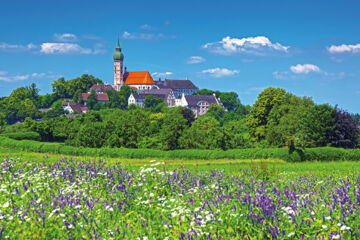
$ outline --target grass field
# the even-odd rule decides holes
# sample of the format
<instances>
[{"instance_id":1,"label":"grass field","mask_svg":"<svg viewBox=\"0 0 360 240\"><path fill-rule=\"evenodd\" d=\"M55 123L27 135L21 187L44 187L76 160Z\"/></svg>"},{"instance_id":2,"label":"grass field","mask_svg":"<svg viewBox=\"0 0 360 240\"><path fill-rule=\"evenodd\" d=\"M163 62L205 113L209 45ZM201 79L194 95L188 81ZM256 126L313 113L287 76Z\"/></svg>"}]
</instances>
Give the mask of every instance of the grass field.
<instances>
[{"instance_id":1,"label":"grass field","mask_svg":"<svg viewBox=\"0 0 360 240\"><path fill-rule=\"evenodd\" d=\"M318 176L324 176L332 174L343 176L354 173L354 171L360 171L360 162L349 161L335 162L303 162L291 163L278 159L266 159L246 160L242 159L238 160L231 159L203 160L189 160L177 159L167 160L150 158L146 159L133 159L111 158L105 158L82 156L71 156L47 153L34 153L9 149L7 148L0 147L0 157L18 157L30 161L39 163L44 162L53 163L63 158L72 159L80 161L105 160L108 165L119 163L130 169L136 169L142 166L151 164L151 161L156 160L162 162L164 162L166 167L171 169L178 168L183 166L192 171L205 171L215 169L222 169L227 174L232 175L236 175L244 168L252 168L256 167L260 168L261 163L266 163L266 167L270 170L274 168L279 172L285 172L297 175L311 174Z\"/></svg>"},{"instance_id":2,"label":"grass field","mask_svg":"<svg viewBox=\"0 0 360 240\"><path fill-rule=\"evenodd\" d=\"M310 162L290 163L275 159L257 160L184 160L134 159L75 157L60 155L22 152L0 147L0 194L0 239L162 239L358 239L360 231L360 162Z\"/></svg>"}]
</instances>

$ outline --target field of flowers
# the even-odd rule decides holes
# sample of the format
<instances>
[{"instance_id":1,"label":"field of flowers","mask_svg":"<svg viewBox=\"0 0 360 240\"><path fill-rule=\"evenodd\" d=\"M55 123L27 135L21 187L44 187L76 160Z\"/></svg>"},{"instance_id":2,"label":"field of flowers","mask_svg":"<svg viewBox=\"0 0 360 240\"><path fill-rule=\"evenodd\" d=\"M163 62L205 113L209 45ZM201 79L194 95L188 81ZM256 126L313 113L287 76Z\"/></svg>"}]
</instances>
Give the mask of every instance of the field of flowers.
<instances>
[{"instance_id":1,"label":"field of flowers","mask_svg":"<svg viewBox=\"0 0 360 240\"><path fill-rule=\"evenodd\" d=\"M65 158L55 163L38 163L16 159L7 158L0 161L0 239L309 239L358 239L360 232L360 174L356 172L344 175L329 175L323 178L312 174L299 175L284 171L265 176L250 168L239 169L239 174L233 175L224 174L222 169L195 172L185 168L168 169L160 162L154 162L138 169L131 169L119 164L108 164L104 161L84 162Z\"/></svg>"}]
</instances>

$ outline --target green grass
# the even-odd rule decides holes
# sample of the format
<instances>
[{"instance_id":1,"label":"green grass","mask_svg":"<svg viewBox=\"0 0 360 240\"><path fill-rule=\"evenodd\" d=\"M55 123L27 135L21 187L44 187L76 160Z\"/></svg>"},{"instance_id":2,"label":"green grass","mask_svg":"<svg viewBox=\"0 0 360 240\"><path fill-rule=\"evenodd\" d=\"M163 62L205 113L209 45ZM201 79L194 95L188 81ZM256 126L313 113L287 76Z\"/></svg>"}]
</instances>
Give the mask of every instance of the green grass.
<instances>
[{"instance_id":1,"label":"green grass","mask_svg":"<svg viewBox=\"0 0 360 240\"><path fill-rule=\"evenodd\" d=\"M255 168L261 168L261 166L271 173L273 170L277 171L273 174L283 173L290 174L297 176L309 174L319 176L335 175L344 176L351 174L360 169L360 162L349 161L317 162L303 162L291 163L278 159L258 159L254 160L250 159L227 159L205 160L194 160L174 159L168 160L152 158L138 159L112 158L81 156L72 156L59 154L45 153L37 153L14 150L8 148L0 147L0 158L11 157L18 157L27 161L53 163L63 158L86 161L105 159L108 165L119 163L130 169L136 169L145 165L151 165L153 161L164 162L167 169L175 169L183 166L193 171L197 172L208 171L214 169L222 169L226 175L238 175L242 169L246 168L250 169Z\"/></svg>"}]
</instances>

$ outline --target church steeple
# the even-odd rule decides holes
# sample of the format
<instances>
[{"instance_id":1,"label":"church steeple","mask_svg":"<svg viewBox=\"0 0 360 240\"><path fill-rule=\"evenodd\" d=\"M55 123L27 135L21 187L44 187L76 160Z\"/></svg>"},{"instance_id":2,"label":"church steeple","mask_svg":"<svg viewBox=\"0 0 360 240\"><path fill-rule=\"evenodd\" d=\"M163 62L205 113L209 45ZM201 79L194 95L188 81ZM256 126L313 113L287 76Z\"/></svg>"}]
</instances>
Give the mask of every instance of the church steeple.
<instances>
[{"instance_id":1,"label":"church steeple","mask_svg":"<svg viewBox=\"0 0 360 240\"><path fill-rule=\"evenodd\" d=\"M113 57L114 61L118 60L122 61L120 60L123 60L124 56L122 52L121 51L120 42L119 44L119 39L118 39L116 48L115 49L115 53L114 51Z\"/></svg>"},{"instance_id":2,"label":"church steeple","mask_svg":"<svg viewBox=\"0 0 360 240\"><path fill-rule=\"evenodd\" d=\"M125 84L124 78L123 67L123 62L124 56L121 50L120 43L119 44L119 39L118 37L117 45L115 49L115 51L113 55L114 65L114 88L119 91L121 87L121 86Z\"/></svg>"}]
</instances>

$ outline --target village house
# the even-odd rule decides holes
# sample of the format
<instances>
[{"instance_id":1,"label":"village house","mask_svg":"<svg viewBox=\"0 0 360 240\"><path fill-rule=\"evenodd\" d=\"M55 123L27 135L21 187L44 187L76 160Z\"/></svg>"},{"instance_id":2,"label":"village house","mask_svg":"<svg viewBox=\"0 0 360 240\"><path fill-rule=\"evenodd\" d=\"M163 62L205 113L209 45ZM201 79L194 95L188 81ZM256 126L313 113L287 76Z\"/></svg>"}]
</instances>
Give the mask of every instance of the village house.
<instances>
[{"instance_id":1,"label":"village house","mask_svg":"<svg viewBox=\"0 0 360 240\"><path fill-rule=\"evenodd\" d=\"M88 108L79 104L77 104L73 102L63 102L62 105L63 110L68 112L68 113L72 114L76 112L79 114L82 114L87 112L88 110Z\"/></svg>"},{"instance_id":2,"label":"village house","mask_svg":"<svg viewBox=\"0 0 360 240\"><path fill-rule=\"evenodd\" d=\"M183 94L187 95L191 95L197 91L198 91L198 87L194 85L191 81L187 79L185 80L173 80L167 79L163 80L159 79L160 80L156 81L156 85L161 89L172 89L176 98L180 98L182 95Z\"/></svg>"},{"instance_id":3,"label":"village house","mask_svg":"<svg viewBox=\"0 0 360 240\"><path fill-rule=\"evenodd\" d=\"M97 102L104 103L108 102L109 100L109 98L107 94L105 93L96 93L97 98ZM82 93L82 99L85 105L86 105L86 103L87 99L90 94L91 93Z\"/></svg>"},{"instance_id":4,"label":"village house","mask_svg":"<svg viewBox=\"0 0 360 240\"><path fill-rule=\"evenodd\" d=\"M89 92L90 94L93 89L96 93L105 93L106 90L110 90L111 91L115 89L110 85L108 84L95 84L88 90L88 94Z\"/></svg>"},{"instance_id":5,"label":"village house","mask_svg":"<svg viewBox=\"0 0 360 240\"><path fill-rule=\"evenodd\" d=\"M182 94L182 95L181 99L177 99L176 104L178 106L180 106L185 107L190 109L194 112L195 118L202 115L206 114L211 104L219 105L219 106L223 107L223 105L220 100L220 99L216 98L216 94L210 95L188 95Z\"/></svg>"},{"instance_id":6,"label":"village house","mask_svg":"<svg viewBox=\"0 0 360 240\"><path fill-rule=\"evenodd\" d=\"M128 101L128 105L133 104L137 105L141 107L144 107L144 99L147 97L145 96L151 95L154 97L162 98L168 105L170 107L172 107L176 105L176 99L174 94L172 90L170 89L152 89L150 90L143 91L140 93L134 93L130 95Z\"/></svg>"}]
</instances>

